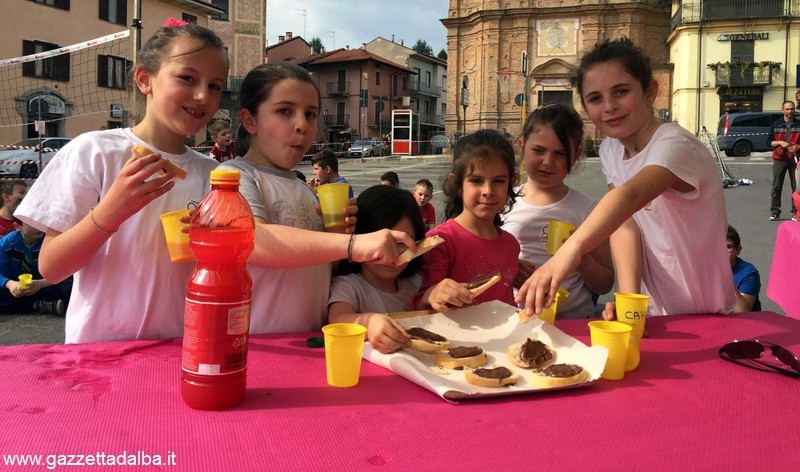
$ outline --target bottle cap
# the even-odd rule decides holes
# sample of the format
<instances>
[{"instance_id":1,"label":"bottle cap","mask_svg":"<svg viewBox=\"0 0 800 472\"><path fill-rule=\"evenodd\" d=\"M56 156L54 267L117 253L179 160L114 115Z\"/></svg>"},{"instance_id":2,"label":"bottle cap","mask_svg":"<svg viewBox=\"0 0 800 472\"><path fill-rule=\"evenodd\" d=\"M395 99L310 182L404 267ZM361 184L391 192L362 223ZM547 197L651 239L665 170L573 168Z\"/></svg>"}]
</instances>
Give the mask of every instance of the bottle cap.
<instances>
[{"instance_id":1,"label":"bottle cap","mask_svg":"<svg viewBox=\"0 0 800 472\"><path fill-rule=\"evenodd\" d=\"M319 337L309 337L306 342L308 347L323 347L324 345L324 339Z\"/></svg>"},{"instance_id":2,"label":"bottle cap","mask_svg":"<svg viewBox=\"0 0 800 472\"><path fill-rule=\"evenodd\" d=\"M212 170L210 176L210 181L211 185L220 184L229 184L238 183L240 179L240 172L237 170Z\"/></svg>"}]
</instances>

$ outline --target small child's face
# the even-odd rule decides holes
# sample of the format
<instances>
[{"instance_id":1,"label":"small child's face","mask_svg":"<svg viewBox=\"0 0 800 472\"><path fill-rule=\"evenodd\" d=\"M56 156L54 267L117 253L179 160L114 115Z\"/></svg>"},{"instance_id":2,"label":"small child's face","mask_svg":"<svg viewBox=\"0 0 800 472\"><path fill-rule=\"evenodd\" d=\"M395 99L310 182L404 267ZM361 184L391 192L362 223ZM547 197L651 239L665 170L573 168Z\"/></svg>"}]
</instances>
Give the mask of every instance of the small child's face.
<instances>
[{"instance_id":1,"label":"small child's face","mask_svg":"<svg viewBox=\"0 0 800 472\"><path fill-rule=\"evenodd\" d=\"M493 221L495 216L501 212L505 206L509 190L509 182L512 177L506 164L499 156L491 159L484 159L476 162L471 170L465 177L461 185L464 210L469 212L480 220Z\"/></svg>"},{"instance_id":2,"label":"small child's face","mask_svg":"<svg viewBox=\"0 0 800 472\"><path fill-rule=\"evenodd\" d=\"M732 267L736 262L737 257L740 255L742 247L735 245L731 239L726 239L727 251L730 261Z\"/></svg>"},{"instance_id":3,"label":"small child's face","mask_svg":"<svg viewBox=\"0 0 800 472\"><path fill-rule=\"evenodd\" d=\"M391 265L384 265L376 263L366 262L362 264L362 269L366 277L374 277L384 281L395 280L402 271L406 269L407 263L396 267ZM409 218L403 217L398 223L389 229L400 231L406 233L413 239L415 234L414 226ZM404 244L402 247L405 248Z\"/></svg>"},{"instance_id":4,"label":"small child's face","mask_svg":"<svg viewBox=\"0 0 800 472\"><path fill-rule=\"evenodd\" d=\"M14 185L12 193L8 197L8 201L16 206L20 203L27 192L27 186L23 185Z\"/></svg>"},{"instance_id":5,"label":"small child's face","mask_svg":"<svg viewBox=\"0 0 800 472\"><path fill-rule=\"evenodd\" d=\"M224 129L219 132L211 136L211 138L217 145L222 147L226 147L231 144L231 136L230 129Z\"/></svg>"},{"instance_id":6,"label":"small child's face","mask_svg":"<svg viewBox=\"0 0 800 472\"><path fill-rule=\"evenodd\" d=\"M546 125L539 125L530 132L522 143L522 158L525 164L526 171L529 181L539 188L549 188L560 187L568 174L566 153L564 147L551 127Z\"/></svg>"},{"instance_id":7,"label":"small child's face","mask_svg":"<svg viewBox=\"0 0 800 472\"><path fill-rule=\"evenodd\" d=\"M415 199L420 207L423 207L428 204L432 197L432 193L426 186L422 185L417 185L414 190L413 194Z\"/></svg>"},{"instance_id":8,"label":"small child's face","mask_svg":"<svg viewBox=\"0 0 800 472\"><path fill-rule=\"evenodd\" d=\"M326 166L323 167L318 164L313 164L313 172L319 184L323 184L328 183L330 174L330 167Z\"/></svg>"},{"instance_id":9,"label":"small child's face","mask_svg":"<svg viewBox=\"0 0 800 472\"><path fill-rule=\"evenodd\" d=\"M22 233L26 240L31 240L38 239L44 236L44 232L38 230L26 223L16 224L17 229Z\"/></svg>"}]
</instances>

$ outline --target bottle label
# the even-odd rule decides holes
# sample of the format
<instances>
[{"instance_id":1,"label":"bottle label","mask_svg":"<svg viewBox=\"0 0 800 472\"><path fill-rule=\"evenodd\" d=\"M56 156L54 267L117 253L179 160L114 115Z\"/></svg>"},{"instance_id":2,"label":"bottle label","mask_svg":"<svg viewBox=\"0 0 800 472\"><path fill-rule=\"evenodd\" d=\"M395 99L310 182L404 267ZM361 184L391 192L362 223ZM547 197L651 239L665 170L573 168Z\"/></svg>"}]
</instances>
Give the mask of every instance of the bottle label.
<instances>
[{"instance_id":1,"label":"bottle label","mask_svg":"<svg viewBox=\"0 0 800 472\"><path fill-rule=\"evenodd\" d=\"M225 375L243 370L246 366L246 360L249 330L250 312L250 300L240 301L233 303L213 303L196 301L186 297L182 359L182 369L186 372L203 375Z\"/></svg>"}]
</instances>

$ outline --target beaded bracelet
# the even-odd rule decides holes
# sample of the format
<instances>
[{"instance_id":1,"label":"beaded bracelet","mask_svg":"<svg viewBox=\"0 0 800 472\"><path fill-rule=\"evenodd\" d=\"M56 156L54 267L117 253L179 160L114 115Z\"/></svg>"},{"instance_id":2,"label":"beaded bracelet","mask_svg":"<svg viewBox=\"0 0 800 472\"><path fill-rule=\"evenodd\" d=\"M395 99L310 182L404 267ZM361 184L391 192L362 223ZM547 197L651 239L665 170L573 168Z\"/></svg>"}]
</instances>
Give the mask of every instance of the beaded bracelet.
<instances>
[{"instance_id":1,"label":"beaded bracelet","mask_svg":"<svg viewBox=\"0 0 800 472\"><path fill-rule=\"evenodd\" d=\"M115 230L111 231L105 229L100 226L99 226L94 217L93 214L94 207L93 206L90 210L90 217L91 221L96 229L101 232L111 235L115 233L117 231Z\"/></svg>"},{"instance_id":2,"label":"beaded bracelet","mask_svg":"<svg viewBox=\"0 0 800 472\"><path fill-rule=\"evenodd\" d=\"M348 243L347 248L347 260L351 263L353 263L352 256L352 248L354 240L356 235L355 233L351 233Z\"/></svg>"}]
</instances>

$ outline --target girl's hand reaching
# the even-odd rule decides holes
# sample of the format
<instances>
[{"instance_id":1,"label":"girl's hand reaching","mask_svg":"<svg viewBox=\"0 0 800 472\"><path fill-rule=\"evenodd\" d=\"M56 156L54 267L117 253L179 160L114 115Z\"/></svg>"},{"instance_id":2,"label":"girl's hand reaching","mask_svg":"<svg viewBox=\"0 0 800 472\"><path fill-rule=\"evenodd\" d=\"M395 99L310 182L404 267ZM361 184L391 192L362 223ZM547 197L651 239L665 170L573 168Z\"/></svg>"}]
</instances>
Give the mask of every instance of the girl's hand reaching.
<instances>
[{"instance_id":1,"label":"girl's hand reaching","mask_svg":"<svg viewBox=\"0 0 800 472\"><path fill-rule=\"evenodd\" d=\"M470 304L474 301L474 296L468 288L466 283L461 283L449 278L446 278L441 281L426 291L421 300L423 307L426 305L442 313Z\"/></svg>"},{"instance_id":2,"label":"girl's hand reaching","mask_svg":"<svg viewBox=\"0 0 800 472\"><path fill-rule=\"evenodd\" d=\"M399 350L410 345L411 338L400 323L394 319L384 314L375 313L370 315L367 324L367 338L373 346L380 352L386 354Z\"/></svg>"},{"instance_id":3,"label":"girl's hand reaching","mask_svg":"<svg viewBox=\"0 0 800 472\"><path fill-rule=\"evenodd\" d=\"M544 308L551 305L558 289L565 278L577 269L581 261L580 253L571 251L572 245L566 243L552 257L535 271L528 280L524 282L515 298L515 302L519 303L523 301L527 315L541 314Z\"/></svg>"},{"instance_id":4,"label":"girl's hand reaching","mask_svg":"<svg viewBox=\"0 0 800 472\"><path fill-rule=\"evenodd\" d=\"M402 231L384 229L372 233L362 234L351 234L349 245L348 255L353 262L375 262L384 265L392 265L397 258L407 247L416 251L416 245L413 239L406 233Z\"/></svg>"}]
</instances>

